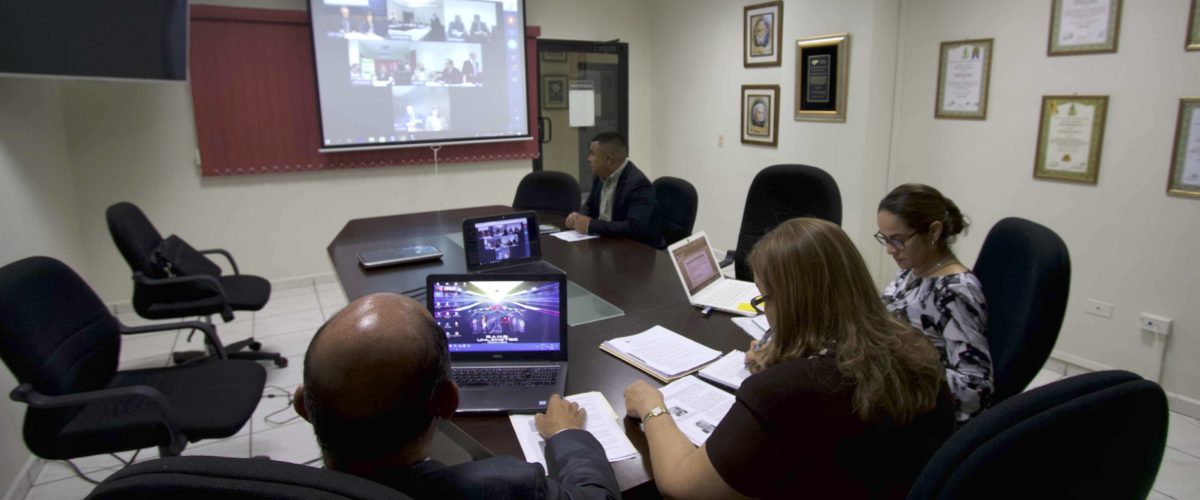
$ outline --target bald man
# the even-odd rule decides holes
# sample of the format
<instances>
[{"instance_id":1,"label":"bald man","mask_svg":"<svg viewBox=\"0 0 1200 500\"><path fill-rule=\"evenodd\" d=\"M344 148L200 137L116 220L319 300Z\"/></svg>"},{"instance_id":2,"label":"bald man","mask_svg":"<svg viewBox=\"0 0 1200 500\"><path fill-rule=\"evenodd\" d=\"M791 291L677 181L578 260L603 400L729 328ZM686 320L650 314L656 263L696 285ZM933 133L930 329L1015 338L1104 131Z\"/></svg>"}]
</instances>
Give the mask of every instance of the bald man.
<instances>
[{"instance_id":1,"label":"bald man","mask_svg":"<svg viewBox=\"0 0 1200 500\"><path fill-rule=\"evenodd\" d=\"M310 344L304 362L304 384L295 390L295 411L312 424L327 468L374 480L416 498L618 498L620 494L614 474L598 441L582 428L586 414L576 405L553 395L545 413L534 416L538 431L546 441L545 453L551 476L541 467L505 455L449 467L428 457L438 420L452 417L458 405L458 387L448 378L449 358L445 337L422 304L400 295L382 293L365 296L349 304L319 329Z\"/></svg>"}]
</instances>

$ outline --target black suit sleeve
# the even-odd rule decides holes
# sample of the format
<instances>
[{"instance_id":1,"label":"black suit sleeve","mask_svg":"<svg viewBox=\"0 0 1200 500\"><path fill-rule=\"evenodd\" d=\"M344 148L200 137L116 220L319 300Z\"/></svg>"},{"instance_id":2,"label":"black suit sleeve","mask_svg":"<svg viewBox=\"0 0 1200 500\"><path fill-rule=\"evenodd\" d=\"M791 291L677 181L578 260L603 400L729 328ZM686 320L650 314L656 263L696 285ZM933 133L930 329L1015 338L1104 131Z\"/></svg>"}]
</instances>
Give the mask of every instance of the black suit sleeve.
<instances>
[{"instance_id":1,"label":"black suit sleeve","mask_svg":"<svg viewBox=\"0 0 1200 500\"><path fill-rule=\"evenodd\" d=\"M582 215L595 219L599 216L599 203L601 182L598 177L593 177L592 189L590 190L587 198L580 207L579 212Z\"/></svg>"},{"instance_id":2,"label":"black suit sleeve","mask_svg":"<svg viewBox=\"0 0 1200 500\"><path fill-rule=\"evenodd\" d=\"M545 498L556 499L618 499L621 495L614 471L607 460L603 447L589 432L573 429L560 432L547 441L545 451L550 477L546 481Z\"/></svg>"},{"instance_id":3,"label":"black suit sleeve","mask_svg":"<svg viewBox=\"0 0 1200 500\"><path fill-rule=\"evenodd\" d=\"M588 226L588 233L609 237L626 237L644 241L651 241L655 239L651 227L651 221L656 203L656 197L653 187L647 179L641 175L635 176L631 174L629 178L629 186L619 186L618 191L614 196L613 218L620 220L604 221L594 218ZM624 211L624 218L619 217L620 211Z\"/></svg>"}]
</instances>

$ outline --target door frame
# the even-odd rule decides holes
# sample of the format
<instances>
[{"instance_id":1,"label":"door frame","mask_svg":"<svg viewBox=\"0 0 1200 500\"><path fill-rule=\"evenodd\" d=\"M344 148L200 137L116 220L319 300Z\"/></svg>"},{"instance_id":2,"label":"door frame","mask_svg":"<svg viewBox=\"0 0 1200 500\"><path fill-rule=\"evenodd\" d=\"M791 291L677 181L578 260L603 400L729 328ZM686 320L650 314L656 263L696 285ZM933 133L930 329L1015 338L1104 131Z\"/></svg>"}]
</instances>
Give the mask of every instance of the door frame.
<instances>
[{"instance_id":1,"label":"door frame","mask_svg":"<svg viewBox=\"0 0 1200 500\"><path fill-rule=\"evenodd\" d=\"M532 161L533 172L543 170L544 145L546 141L545 119L542 115L542 89L540 84L541 74L540 62L542 52L579 52L613 54L618 56L618 91L617 98L619 107L622 111L618 120L619 132L626 137L627 143L631 140L628 133L629 121L629 78L628 43L613 40L604 42L539 38L537 48L536 73L538 80L535 84L538 88L536 109L538 110L537 125L538 157Z\"/></svg>"}]
</instances>

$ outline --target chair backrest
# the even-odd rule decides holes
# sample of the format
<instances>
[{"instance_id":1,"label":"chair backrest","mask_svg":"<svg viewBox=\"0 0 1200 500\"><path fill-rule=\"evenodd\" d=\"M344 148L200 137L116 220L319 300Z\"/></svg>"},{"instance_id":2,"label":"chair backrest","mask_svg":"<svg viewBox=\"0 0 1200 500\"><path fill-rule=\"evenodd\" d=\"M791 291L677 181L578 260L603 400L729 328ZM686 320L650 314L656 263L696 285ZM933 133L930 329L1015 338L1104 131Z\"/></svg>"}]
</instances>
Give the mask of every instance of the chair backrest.
<instances>
[{"instance_id":1,"label":"chair backrest","mask_svg":"<svg viewBox=\"0 0 1200 500\"><path fill-rule=\"evenodd\" d=\"M820 168L804 165L783 164L768 167L759 172L754 178L747 194L735 255L736 279L750 281L754 279L747 263L750 251L761 237L782 222L797 217L815 217L841 225L842 205L839 189L834 179L826 172Z\"/></svg>"},{"instance_id":2,"label":"chair backrest","mask_svg":"<svg viewBox=\"0 0 1200 500\"><path fill-rule=\"evenodd\" d=\"M1164 451L1168 421L1167 401L1162 388L1129 372L1113 370L1070 377L1012 397L978 415L957 431L932 457L914 483L909 499L1092 498L1145 498L1154 482Z\"/></svg>"},{"instance_id":3,"label":"chair backrest","mask_svg":"<svg viewBox=\"0 0 1200 500\"><path fill-rule=\"evenodd\" d=\"M151 253L164 239L141 210L134 204L127 202L119 202L106 209L106 219L110 234L123 257L133 272L140 272L150 277L157 278L165 277L164 272L151 264Z\"/></svg>"},{"instance_id":4,"label":"chair backrest","mask_svg":"<svg viewBox=\"0 0 1200 500\"><path fill-rule=\"evenodd\" d=\"M651 227L656 233L662 235L665 240L663 247L668 246L692 234L698 209L698 195L694 186L689 182L680 178L665 176L657 179L652 183L656 196L656 205L652 220Z\"/></svg>"},{"instance_id":5,"label":"chair backrest","mask_svg":"<svg viewBox=\"0 0 1200 500\"><path fill-rule=\"evenodd\" d=\"M565 172L543 170L529 173L519 182L512 206L521 209L540 210L564 214L579 210L581 202L581 191L577 180Z\"/></svg>"},{"instance_id":6,"label":"chair backrest","mask_svg":"<svg viewBox=\"0 0 1200 500\"><path fill-rule=\"evenodd\" d=\"M995 404L1024 390L1045 363L1057 339L1066 309L1070 280L1070 258L1065 244L1057 234L1042 225L1020 218L1007 218L1000 221L989 231L973 269L982 286L987 303L988 317L987 335L993 367L994 387L990 404Z\"/></svg>"},{"instance_id":7,"label":"chair backrest","mask_svg":"<svg viewBox=\"0 0 1200 500\"><path fill-rule=\"evenodd\" d=\"M219 498L226 499L299 499L332 500L405 499L410 498L398 491L359 477L330 470L264 459L199 456L181 456L153 460L129 466L110 476L91 492L86 499L149 499L170 498L174 500Z\"/></svg>"}]
</instances>

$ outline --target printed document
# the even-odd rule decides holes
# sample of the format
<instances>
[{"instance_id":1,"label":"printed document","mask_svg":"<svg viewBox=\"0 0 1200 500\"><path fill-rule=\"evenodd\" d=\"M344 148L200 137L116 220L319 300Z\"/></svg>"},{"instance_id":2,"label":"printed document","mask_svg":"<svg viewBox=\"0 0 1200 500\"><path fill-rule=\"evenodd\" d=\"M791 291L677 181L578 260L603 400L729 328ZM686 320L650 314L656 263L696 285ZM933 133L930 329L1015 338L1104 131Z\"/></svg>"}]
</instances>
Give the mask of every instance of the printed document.
<instances>
[{"instance_id":1,"label":"printed document","mask_svg":"<svg viewBox=\"0 0 1200 500\"><path fill-rule=\"evenodd\" d=\"M590 433L601 443L610 463L637 457L638 453L626 435L623 428L618 422L619 418L601 392L588 392L565 397L566 400L579 404L586 412L584 430ZM533 415L513 415L509 417L527 462L539 463L548 471L545 455L546 442L538 433Z\"/></svg>"},{"instance_id":2,"label":"printed document","mask_svg":"<svg viewBox=\"0 0 1200 500\"><path fill-rule=\"evenodd\" d=\"M707 439L735 402L734 396L702 381L694 376L687 376L665 386L660 389L664 397L667 409L684 435L696 446L701 446Z\"/></svg>"}]
</instances>

